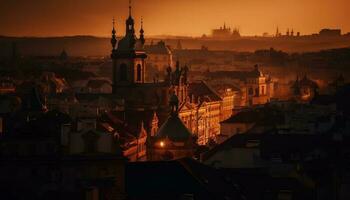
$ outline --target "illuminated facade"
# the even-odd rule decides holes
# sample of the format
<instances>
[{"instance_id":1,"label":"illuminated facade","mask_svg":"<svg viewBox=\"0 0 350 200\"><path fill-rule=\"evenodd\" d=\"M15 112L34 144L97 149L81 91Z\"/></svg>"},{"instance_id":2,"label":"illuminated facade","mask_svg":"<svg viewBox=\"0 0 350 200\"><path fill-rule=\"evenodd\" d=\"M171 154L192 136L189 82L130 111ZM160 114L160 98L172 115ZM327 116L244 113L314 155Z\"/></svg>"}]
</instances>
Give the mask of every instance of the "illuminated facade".
<instances>
[{"instance_id":1,"label":"illuminated facade","mask_svg":"<svg viewBox=\"0 0 350 200\"><path fill-rule=\"evenodd\" d=\"M259 70L258 65L255 65L254 69L250 71L221 71L207 72L205 75L208 83L215 88L221 88L224 86L227 88L231 88L231 91L234 87L236 89L234 97L234 107L241 107L257 105L264 104L270 101L270 100L274 95L274 81L267 75L263 73Z\"/></svg>"}]
</instances>

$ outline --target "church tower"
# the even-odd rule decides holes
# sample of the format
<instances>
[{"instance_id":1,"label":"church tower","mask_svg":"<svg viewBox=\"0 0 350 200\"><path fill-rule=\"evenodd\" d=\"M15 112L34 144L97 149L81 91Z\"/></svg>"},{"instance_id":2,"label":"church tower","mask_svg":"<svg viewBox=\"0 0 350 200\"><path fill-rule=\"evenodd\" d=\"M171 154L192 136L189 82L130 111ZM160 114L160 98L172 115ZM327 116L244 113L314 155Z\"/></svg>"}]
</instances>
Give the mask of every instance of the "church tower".
<instances>
[{"instance_id":1,"label":"church tower","mask_svg":"<svg viewBox=\"0 0 350 200\"><path fill-rule=\"evenodd\" d=\"M147 56L145 52L144 47L145 40L143 35L144 31L142 26L140 32L140 39L137 38L135 34L134 21L131 11L131 1L129 1L129 16L125 23L126 27L125 36L117 43L115 34L116 32L114 26L113 27L111 44L112 42L112 52L111 57L113 61L113 93L117 93L116 92L118 88L137 84L141 84L145 82L145 60Z\"/></svg>"}]
</instances>

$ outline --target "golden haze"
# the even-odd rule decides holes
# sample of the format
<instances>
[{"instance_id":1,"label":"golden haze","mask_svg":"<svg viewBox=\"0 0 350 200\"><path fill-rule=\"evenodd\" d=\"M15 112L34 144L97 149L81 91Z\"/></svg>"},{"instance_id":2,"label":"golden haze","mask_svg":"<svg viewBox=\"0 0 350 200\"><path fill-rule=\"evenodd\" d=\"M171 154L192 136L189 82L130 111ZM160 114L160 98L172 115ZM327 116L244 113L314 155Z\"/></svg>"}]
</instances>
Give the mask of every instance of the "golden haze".
<instances>
[{"instance_id":1,"label":"golden haze","mask_svg":"<svg viewBox=\"0 0 350 200\"><path fill-rule=\"evenodd\" d=\"M342 28L343 32L350 32L350 26L349 20L350 14L347 10L350 6L350 1L346 0L214 0L133 0L133 11L137 29L141 15L144 16L146 35L163 35L161 34L192 36L199 36L210 33L210 29L221 26L225 21L227 25L240 28L243 35L260 35L264 32L274 33L278 25L283 32L289 27L304 34L314 33L325 27L334 28ZM52 36L75 35L85 35L108 36L110 33L112 16L116 16L118 34L122 34L124 30L124 21L127 16L127 0L26 0L0 0L0 35L21 36Z\"/></svg>"}]
</instances>

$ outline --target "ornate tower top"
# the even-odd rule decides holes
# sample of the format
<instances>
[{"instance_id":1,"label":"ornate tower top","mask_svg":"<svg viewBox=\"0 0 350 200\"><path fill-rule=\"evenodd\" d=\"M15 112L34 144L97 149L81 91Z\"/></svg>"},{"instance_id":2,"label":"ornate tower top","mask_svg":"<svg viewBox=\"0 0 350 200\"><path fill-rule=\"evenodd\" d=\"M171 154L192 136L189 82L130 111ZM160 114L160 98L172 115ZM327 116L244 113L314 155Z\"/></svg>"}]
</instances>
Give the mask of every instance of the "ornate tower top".
<instances>
[{"instance_id":1,"label":"ornate tower top","mask_svg":"<svg viewBox=\"0 0 350 200\"><path fill-rule=\"evenodd\" d=\"M112 49L115 50L117 42L116 32L115 27L115 20L113 17L112 24L113 24L112 35L111 41Z\"/></svg>"},{"instance_id":2,"label":"ornate tower top","mask_svg":"<svg viewBox=\"0 0 350 200\"><path fill-rule=\"evenodd\" d=\"M140 40L143 46L145 43L144 33L143 26L143 19L141 16L141 21L140 36Z\"/></svg>"},{"instance_id":3,"label":"ornate tower top","mask_svg":"<svg viewBox=\"0 0 350 200\"><path fill-rule=\"evenodd\" d=\"M126 34L134 35L134 18L133 20L132 15L131 8L132 10L131 4L131 0L129 0L129 16L127 20L126 21Z\"/></svg>"},{"instance_id":4,"label":"ornate tower top","mask_svg":"<svg viewBox=\"0 0 350 200\"><path fill-rule=\"evenodd\" d=\"M177 116L178 114L179 100L175 93L174 91L170 98L169 105L171 108L171 114L173 117L173 115Z\"/></svg>"}]
</instances>

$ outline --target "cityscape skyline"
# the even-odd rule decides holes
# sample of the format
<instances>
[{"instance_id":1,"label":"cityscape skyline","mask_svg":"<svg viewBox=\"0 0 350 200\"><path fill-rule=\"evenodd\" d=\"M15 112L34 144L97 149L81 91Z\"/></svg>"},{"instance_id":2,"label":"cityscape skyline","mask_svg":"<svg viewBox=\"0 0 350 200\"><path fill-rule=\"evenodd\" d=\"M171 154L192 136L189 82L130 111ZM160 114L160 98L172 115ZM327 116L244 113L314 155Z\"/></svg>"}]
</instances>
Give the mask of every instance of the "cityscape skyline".
<instances>
[{"instance_id":1,"label":"cityscape skyline","mask_svg":"<svg viewBox=\"0 0 350 200\"><path fill-rule=\"evenodd\" d=\"M146 0L148 1L133 1L132 3L136 26L139 27L141 16L144 18L145 34L149 36L159 35L198 36L205 34L210 34L211 29L219 27L225 22L227 26L239 28L242 35L247 36L260 35L265 32L274 34L278 25L281 32L285 32L288 28L306 34L316 33L323 28L341 28L345 34L350 31L350 25L346 23L347 15L345 9L349 3L344 0L339 0L335 3L329 0L303 2L299 0L289 1L280 1L272 0L261 2L255 0L243 1L231 1L223 0L212 2L206 0L189 2L181 0L176 2L172 1ZM45 37L56 36L89 35L104 37L108 36L110 31L112 18L116 19L117 35L123 35L123 20L127 14L128 0L121 0L115 1L111 0L97 1L93 0L83 1L59 1L55 0L49 1L35 0L35 2L28 2L21 0L14 1L3 1L0 11L3 15L0 20L0 35L11 36L30 36Z\"/></svg>"}]
</instances>

